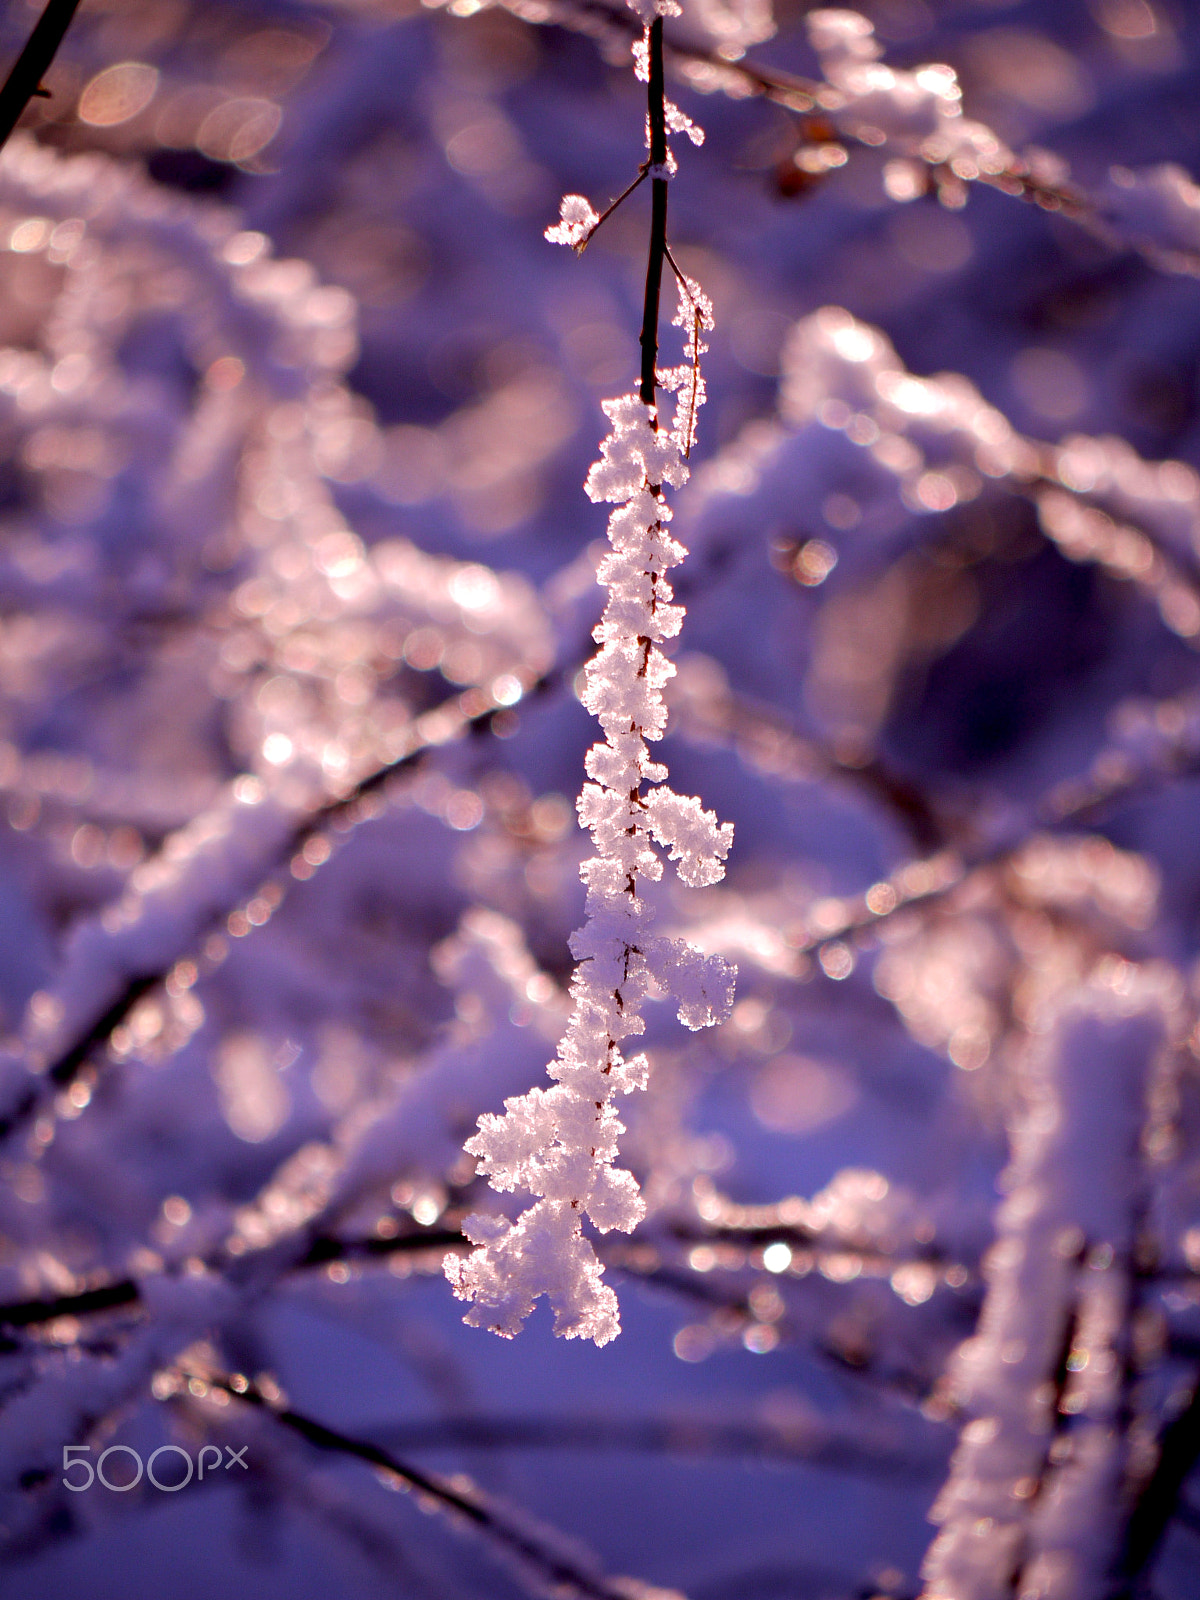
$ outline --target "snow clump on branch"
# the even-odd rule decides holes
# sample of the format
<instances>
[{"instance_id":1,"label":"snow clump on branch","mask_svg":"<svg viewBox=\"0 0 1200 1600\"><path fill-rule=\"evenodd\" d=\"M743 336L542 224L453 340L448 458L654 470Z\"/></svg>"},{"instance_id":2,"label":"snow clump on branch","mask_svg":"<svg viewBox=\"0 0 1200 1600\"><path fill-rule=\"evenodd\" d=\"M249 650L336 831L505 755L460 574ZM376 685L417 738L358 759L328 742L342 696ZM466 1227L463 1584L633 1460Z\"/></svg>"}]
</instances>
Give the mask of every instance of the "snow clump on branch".
<instances>
[{"instance_id":1,"label":"snow clump on branch","mask_svg":"<svg viewBox=\"0 0 1200 1600\"><path fill-rule=\"evenodd\" d=\"M581 251L601 219L584 196L573 194L562 196L560 204L560 222L546 229L544 235L549 242L566 245L577 251Z\"/></svg>"},{"instance_id":2,"label":"snow clump on branch","mask_svg":"<svg viewBox=\"0 0 1200 1600\"><path fill-rule=\"evenodd\" d=\"M649 759L647 741L662 739L668 718L662 690L676 671L658 645L679 633L684 613L664 575L687 553L665 530L671 514L662 489L684 485L697 408L704 398L697 371L701 328L711 326L711 314L695 286L688 285L676 321L687 329L691 364L659 377L676 392L674 428L659 430L657 414L634 393L603 403L612 428L585 483L590 499L614 504L607 531L612 548L598 568L609 597L594 637L601 648L585 669L583 700L607 736L585 758L588 778L576 808L598 851L580 869L587 888L587 922L570 940L578 965L572 983L573 1012L549 1072L556 1084L505 1100L504 1115L484 1114L466 1147L499 1192L522 1188L538 1198L513 1224L502 1216L469 1216L463 1229L477 1248L468 1259L448 1255L444 1269L459 1298L473 1302L465 1320L509 1338L519 1331L539 1295L550 1298L557 1334L608 1343L619 1331L617 1299L581 1226L585 1214L600 1232L633 1230L646 1210L633 1174L613 1164L622 1127L613 1105L616 1095L647 1087L649 1064L644 1052L625 1058L620 1042L645 1030L641 1006L653 986L674 996L683 1025L695 1030L722 1020L731 1009L736 969L722 958L652 932L653 910L639 894L639 880L658 881L664 869L656 845L667 851L685 885L700 887L720 881L734 831L694 799L666 788L667 768Z\"/></svg>"}]
</instances>

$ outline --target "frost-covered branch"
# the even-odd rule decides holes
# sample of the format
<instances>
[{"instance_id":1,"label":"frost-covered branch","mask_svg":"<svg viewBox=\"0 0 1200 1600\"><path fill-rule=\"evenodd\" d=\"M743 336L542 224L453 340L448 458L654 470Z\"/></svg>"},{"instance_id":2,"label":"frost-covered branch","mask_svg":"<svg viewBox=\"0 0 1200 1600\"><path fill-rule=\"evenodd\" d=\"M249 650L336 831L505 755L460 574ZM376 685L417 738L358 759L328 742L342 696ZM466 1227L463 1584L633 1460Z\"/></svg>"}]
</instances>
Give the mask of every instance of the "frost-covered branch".
<instances>
[{"instance_id":1,"label":"frost-covered branch","mask_svg":"<svg viewBox=\"0 0 1200 1600\"><path fill-rule=\"evenodd\" d=\"M670 515L663 489L683 485L704 385L699 373L702 330L712 326L711 308L696 284L682 278L676 324L685 329L685 366L658 370L658 303L666 245L667 180L674 167L665 128L687 123L664 99L661 19L672 7L666 2L647 15L645 36L634 56L650 95L647 133L653 194L639 392L603 403L612 427L585 484L590 499L616 505L607 528L612 551L600 562L599 577L609 596L594 637L601 648L586 668L583 701L607 736L589 752L578 812L598 851L580 870L587 887L587 923L570 941L578 965L571 987L574 1009L550 1071L555 1087L508 1099L504 1115L485 1114L467 1148L498 1191L524 1189L538 1197L514 1225L502 1216L471 1216L463 1226L478 1248L467 1261L448 1256L445 1269L458 1297L474 1302L465 1320L511 1338L544 1293L554 1308L556 1333L607 1343L619 1332L617 1302L581 1224L586 1215L600 1232L632 1230L645 1212L635 1178L613 1164L621 1131L613 1099L647 1084L650 1064L643 1052L626 1059L621 1041L645 1031L641 1005L654 985L676 997L680 1021L695 1030L722 1018L732 1004L734 970L723 960L652 932L653 909L639 891L640 883L658 881L664 869L655 845L667 851L685 885L702 886L721 880L733 828L666 786L667 767L650 760L646 742L662 739L668 718L661 690L675 671L659 645L678 634L684 616L665 575L686 553L665 531ZM660 388L676 394L674 427L661 424L657 395Z\"/></svg>"},{"instance_id":2,"label":"frost-covered branch","mask_svg":"<svg viewBox=\"0 0 1200 1600\"><path fill-rule=\"evenodd\" d=\"M995 485L1034 503L1042 532L1071 560L1093 562L1152 596L1167 627L1187 640L1200 637L1200 571L1195 542L1200 531L1200 479L1193 468L1181 461L1146 462L1122 438L1071 435L1055 446L1023 435L959 373L918 376L905 368L886 336L838 307L827 307L795 325L786 354L781 407L796 426L814 423L843 435L865 453L863 479L881 503L885 483L921 528L922 520L970 504Z\"/></svg>"},{"instance_id":3,"label":"frost-covered branch","mask_svg":"<svg viewBox=\"0 0 1200 1600\"><path fill-rule=\"evenodd\" d=\"M233 931L242 937L267 922L284 898L290 879L307 880L334 852L329 837L383 814L372 797L427 756L489 722L501 705L490 697L470 715L453 695L410 729L409 749L368 773L349 791L305 812L275 806L251 777L237 779L222 802L167 839L159 855L140 864L131 895L76 932L69 958L53 990L42 991L29 1027L28 1080L17 1079L9 1107L0 1117L0 1141L23 1128L55 1095L70 1086L127 1023L139 1004L164 986L163 1004L175 1009L206 963L200 948L205 936ZM238 812L246 806L263 807L267 822L252 827L252 846L246 851L236 837ZM180 871L200 851L190 874ZM150 934L136 925L149 917ZM127 1052L113 1044L117 1057Z\"/></svg>"},{"instance_id":4,"label":"frost-covered branch","mask_svg":"<svg viewBox=\"0 0 1200 1600\"><path fill-rule=\"evenodd\" d=\"M756 28L749 17L717 43L682 37L665 41L664 61L693 92L765 99L798 117L797 136L785 192L804 192L816 181L846 164L849 145L890 153L884 184L891 199L904 203L934 191L944 204L957 210L965 201L969 184L979 183L1080 226L1112 248L1133 251L1160 272L1200 276L1200 188L1182 167L1168 162L1147 169L1112 168L1104 187L1091 193L1072 178L1066 161L1047 150L1013 151L988 125L962 116L961 93L954 69L936 62L907 70L886 67L870 19L856 11L830 8L811 11L806 19L825 77L811 80L753 60L744 51L774 30ZM556 24L593 38L606 52L616 56L632 22L624 7L601 0L492 0L529 24Z\"/></svg>"},{"instance_id":5,"label":"frost-covered branch","mask_svg":"<svg viewBox=\"0 0 1200 1600\"><path fill-rule=\"evenodd\" d=\"M1177 980L1167 967L1108 964L1092 973L1082 991L1049 1002L1031 1021L1036 1038L1025 1065L1024 1109L1016 1127L998 1238L988 1257L989 1290L976 1334L961 1348L948 1376L945 1395L968 1416L950 1476L931 1515L941 1528L924 1568L929 1600L995 1600L1014 1591L1065 1599L1101 1593L1116 1556L1120 1523L1114 1511L1145 1472L1150 1439L1136 1421L1128 1389L1137 1366L1131 1347L1131 1262L1146 1201L1141 1145L1155 1074L1179 999Z\"/></svg>"}]
</instances>

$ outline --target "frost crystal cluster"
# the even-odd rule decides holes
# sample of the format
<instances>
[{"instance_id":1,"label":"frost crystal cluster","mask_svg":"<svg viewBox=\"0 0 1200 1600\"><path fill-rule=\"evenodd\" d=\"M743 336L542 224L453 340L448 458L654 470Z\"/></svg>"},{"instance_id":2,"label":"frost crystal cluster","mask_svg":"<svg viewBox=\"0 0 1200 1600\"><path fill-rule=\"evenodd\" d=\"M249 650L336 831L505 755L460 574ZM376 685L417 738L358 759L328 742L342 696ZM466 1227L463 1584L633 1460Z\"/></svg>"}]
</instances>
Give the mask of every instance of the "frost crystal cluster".
<instances>
[{"instance_id":1,"label":"frost crystal cluster","mask_svg":"<svg viewBox=\"0 0 1200 1600\"><path fill-rule=\"evenodd\" d=\"M549 1072L556 1084L505 1100L504 1115L485 1114L467 1148L498 1191L526 1190L538 1198L514 1223L492 1214L468 1217L463 1230L477 1248L468 1259L448 1255L444 1268L459 1298L474 1302L465 1320L511 1338L541 1295L550 1298L557 1334L608 1343L619 1331L617 1299L581 1226L585 1214L600 1232L633 1230L646 1210L633 1174L613 1165L622 1126L613 1103L616 1096L646 1086L650 1067L644 1052L625 1058L620 1042L643 1032L642 1002L656 988L672 994L684 1025L695 1030L725 1018L732 1004L735 969L723 959L653 932L654 911L639 892L639 880L658 881L664 869L656 844L667 851L685 885L703 887L720 881L734 831L694 799L667 788L667 768L650 759L646 741L662 739L668 719L662 689L676 671L658 645L679 633L684 612L664 575L687 553L665 530L670 514L662 489L683 486L701 392L697 370L700 328L711 325L711 312L693 283L683 289L676 324L686 326L691 364L660 375L662 386L676 390L675 424L668 432L635 393L604 403L612 428L585 483L590 499L616 504L607 528L612 549L598 569L609 598L594 636L601 649L587 666L583 701L607 736L586 756L587 782L577 804L581 825L590 829L597 853L580 868L587 887L587 922L570 941L578 966L572 985L574 1009Z\"/></svg>"}]
</instances>

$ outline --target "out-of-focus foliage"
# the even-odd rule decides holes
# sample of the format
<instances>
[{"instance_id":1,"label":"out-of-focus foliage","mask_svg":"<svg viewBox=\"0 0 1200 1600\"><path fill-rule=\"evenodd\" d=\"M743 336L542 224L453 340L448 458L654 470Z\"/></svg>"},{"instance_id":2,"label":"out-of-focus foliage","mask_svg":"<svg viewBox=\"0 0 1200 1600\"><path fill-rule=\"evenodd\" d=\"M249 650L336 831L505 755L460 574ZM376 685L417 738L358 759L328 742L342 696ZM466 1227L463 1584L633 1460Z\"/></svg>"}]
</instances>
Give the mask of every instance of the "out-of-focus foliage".
<instances>
[{"instance_id":1,"label":"out-of-focus foliage","mask_svg":"<svg viewBox=\"0 0 1200 1600\"><path fill-rule=\"evenodd\" d=\"M674 782L736 825L725 883L655 891L656 928L740 967L731 1019L699 1037L649 1005L650 1084L621 1148L648 1206L635 1234L596 1239L626 1330L603 1352L555 1343L541 1313L511 1346L464 1327L440 1271L466 1214L497 1205L461 1147L479 1117L538 1084L568 1015L569 935L583 920L575 805L594 728L582 706L604 523L581 491L609 399L635 382L647 220L639 190L576 259L544 243L564 192L603 205L637 174L646 104L629 59L633 14L598 0L454 0L441 10L390 0L86 0L22 132L0 159L0 1328L0 1529L5 1595L125 1595L134 1561L155 1593L492 1597L537 1593L707 1600L1050 1596L1194 1595L1200 1426L1200 1094L1197 1087L1200 198L1197 19L1174 0L876 0L861 17L697 0L670 29L669 93L708 130L670 185L675 255L715 301L703 432L670 529L688 548L665 755ZM249 1471L171 1495L62 1488L63 1446L200 1444L248 1445ZM15 54L39 8L9 5L0 44Z\"/></svg>"}]
</instances>

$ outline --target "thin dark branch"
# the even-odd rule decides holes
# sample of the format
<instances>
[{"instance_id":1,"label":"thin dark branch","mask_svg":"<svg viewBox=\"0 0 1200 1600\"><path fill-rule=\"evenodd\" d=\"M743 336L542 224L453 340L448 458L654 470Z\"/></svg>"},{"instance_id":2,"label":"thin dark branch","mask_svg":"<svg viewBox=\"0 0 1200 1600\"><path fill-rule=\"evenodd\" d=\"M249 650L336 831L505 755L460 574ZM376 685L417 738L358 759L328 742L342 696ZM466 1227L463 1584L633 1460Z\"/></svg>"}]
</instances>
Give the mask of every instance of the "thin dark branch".
<instances>
[{"instance_id":1,"label":"thin dark branch","mask_svg":"<svg viewBox=\"0 0 1200 1600\"><path fill-rule=\"evenodd\" d=\"M671 268L677 282L690 302L692 301L692 296L685 276L675 259L668 245L664 242L663 253L667 263Z\"/></svg>"},{"instance_id":2,"label":"thin dark branch","mask_svg":"<svg viewBox=\"0 0 1200 1600\"><path fill-rule=\"evenodd\" d=\"M648 65L648 111L650 142L650 168L656 173L652 182L652 209L642 328L640 336L641 356L640 400L651 410L655 409L659 306L663 265L667 248L668 183L666 177L656 175L666 169L667 155L663 53L663 19L658 15L647 29Z\"/></svg>"},{"instance_id":3,"label":"thin dark branch","mask_svg":"<svg viewBox=\"0 0 1200 1600\"><path fill-rule=\"evenodd\" d=\"M381 1259L400 1254L439 1249L444 1250L462 1247L468 1242L457 1227L441 1227L389 1237L370 1236L348 1240L326 1235L319 1235L311 1241L303 1257L295 1263L296 1269L314 1268L341 1261Z\"/></svg>"},{"instance_id":4,"label":"thin dark branch","mask_svg":"<svg viewBox=\"0 0 1200 1600\"><path fill-rule=\"evenodd\" d=\"M664 255L675 277L682 296L691 308L693 320L692 341L692 378L690 391L689 412L684 436L685 442L683 453L689 459L695 430L699 373L700 342L703 323L702 315L687 278L678 265L668 245L664 243Z\"/></svg>"},{"instance_id":5,"label":"thin dark branch","mask_svg":"<svg viewBox=\"0 0 1200 1600\"><path fill-rule=\"evenodd\" d=\"M51 1091L65 1088L74 1080L96 1049L105 1043L115 1028L125 1020L141 998L166 978L166 972L132 976L118 996L98 1018L52 1062L44 1074L31 1081L13 1108L0 1119L0 1141L6 1139L36 1113Z\"/></svg>"},{"instance_id":6,"label":"thin dark branch","mask_svg":"<svg viewBox=\"0 0 1200 1600\"><path fill-rule=\"evenodd\" d=\"M1074 1263L1076 1277L1071 1301L1062 1319L1057 1356L1049 1385L1053 1392L1046 1409L1051 1419L1029 1501L1030 1507L1042 1499L1052 1487L1055 1463L1054 1447L1068 1426L1068 1419L1062 1408L1070 1370L1068 1365L1078 1329L1080 1308L1079 1303L1078 1276L1085 1255L1081 1248ZM1014 1596L1024 1592L1023 1579L1030 1555L1030 1528L1027 1520L1021 1532L1012 1567L1006 1581L1007 1587Z\"/></svg>"},{"instance_id":7,"label":"thin dark branch","mask_svg":"<svg viewBox=\"0 0 1200 1600\"><path fill-rule=\"evenodd\" d=\"M1160 1442L1157 1464L1137 1499L1127 1522L1118 1569L1119 1585L1113 1592L1115 1600L1124 1600L1141 1592L1139 1586L1154 1561L1169 1525L1177 1513L1183 1488L1200 1458L1200 1384L1196 1384L1187 1407L1164 1429Z\"/></svg>"},{"instance_id":8,"label":"thin dark branch","mask_svg":"<svg viewBox=\"0 0 1200 1600\"><path fill-rule=\"evenodd\" d=\"M122 1278L94 1288L53 1297L35 1298L0 1306L0 1328L17 1329L43 1325L63 1317L79 1317L140 1304L141 1296L138 1282L129 1278Z\"/></svg>"},{"instance_id":9,"label":"thin dark branch","mask_svg":"<svg viewBox=\"0 0 1200 1600\"><path fill-rule=\"evenodd\" d=\"M649 173L649 162L641 164L638 175L605 209L574 248L581 255L587 245L603 224L632 193L637 189Z\"/></svg>"},{"instance_id":10,"label":"thin dark branch","mask_svg":"<svg viewBox=\"0 0 1200 1600\"><path fill-rule=\"evenodd\" d=\"M142 1308L141 1288L133 1279L122 1279L71 1294L0 1305L0 1352L19 1347L4 1331L44 1326L60 1318L94 1315L114 1310ZM708 1309L732 1313L746 1325L756 1319L747 1297L698 1272L659 1264L649 1265L611 1245L602 1252L606 1266L626 1276ZM374 1236L343 1241L322 1235L313 1240L304 1256L283 1268L284 1272L316 1268L338 1262L468 1247L468 1240L454 1228L444 1224L439 1228L420 1229L385 1240ZM812 1346L813 1354L840 1373L887 1392L923 1400L927 1385L914 1375L901 1373L883 1374L864 1367L820 1340ZM219 1249L207 1263L212 1270L228 1270L232 1260ZM780 1330L790 1337L794 1331L780 1323Z\"/></svg>"},{"instance_id":11,"label":"thin dark branch","mask_svg":"<svg viewBox=\"0 0 1200 1600\"><path fill-rule=\"evenodd\" d=\"M137 1280L123 1278L72 1293L0 1304L0 1328L13 1330L42 1326L63 1317L81 1317L141 1305L143 1297ZM289 1265L288 1270L311 1270L341 1261L368 1260L463 1247L467 1241L457 1228L443 1227L416 1230L387 1238L375 1236L346 1240L321 1235L312 1240L303 1256ZM231 1258L219 1249L205 1264L217 1271L228 1269Z\"/></svg>"},{"instance_id":12,"label":"thin dark branch","mask_svg":"<svg viewBox=\"0 0 1200 1600\"><path fill-rule=\"evenodd\" d=\"M17 60L0 90L0 148L7 141L31 99L38 96L47 97L49 93L41 88L41 79L51 64L79 5L79 0L48 0L44 11Z\"/></svg>"},{"instance_id":13,"label":"thin dark branch","mask_svg":"<svg viewBox=\"0 0 1200 1600\"><path fill-rule=\"evenodd\" d=\"M308 1244L302 1255L286 1264L286 1272L315 1270L340 1262L385 1260L395 1256L467 1248L468 1242L459 1229L445 1222L439 1227L421 1227L390 1237L371 1235L346 1239L319 1233ZM140 1288L134 1279L122 1278L71 1293L0 1304L0 1330L42 1326L62 1317L82 1317L141 1304ZM605 1251L608 1266L691 1299L735 1310L749 1319L753 1315L746 1299L723 1286L721 1273L703 1273L659 1263L649 1267L611 1246ZM780 1225L732 1227L678 1223L670 1228L674 1237L682 1243L740 1241L759 1248L777 1240L808 1250L821 1242L803 1227ZM892 1270L898 1265L917 1263L938 1268L955 1265L933 1248L895 1257L859 1250L833 1240L825 1241L824 1254L854 1253L868 1269ZM1142 1270L1137 1277L1148 1284L1195 1283L1200 1275L1183 1270ZM210 1255L205 1264L214 1271L227 1271L233 1259L221 1249ZM1176 1340L1174 1352L1190 1359L1198 1352ZM977 1270L966 1268L968 1279L956 1286L961 1290L977 1282Z\"/></svg>"},{"instance_id":14,"label":"thin dark branch","mask_svg":"<svg viewBox=\"0 0 1200 1600\"><path fill-rule=\"evenodd\" d=\"M320 1233L311 1238L302 1254L281 1264L283 1273L313 1271L337 1263L382 1261L403 1254L414 1255L465 1248L468 1242L448 1213L440 1226L416 1227L389 1237L374 1234L346 1239ZM64 1317L82 1317L142 1305L142 1296L136 1279L123 1278L70 1293L0 1304L0 1329L16 1330L42 1326ZM615 1241L605 1249L605 1260L613 1269L695 1301L735 1311L746 1320L754 1319L751 1309L743 1294L730 1291L717 1276L654 1261L650 1266L616 1247ZM805 1247L812 1243L804 1230L785 1227L737 1230L687 1228L681 1225L672 1230L682 1242L739 1238L758 1246L780 1239ZM252 1258L248 1256L231 1257L221 1246L206 1257L206 1267L222 1273ZM894 1268L898 1261L879 1257L879 1268ZM915 1258L936 1266L940 1258L933 1254Z\"/></svg>"},{"instance_id":15,"label":"thin dark branch","mask_svg":"<svg viewBox=\"0 0 1200 1600\"><path fill-rule=\"evenodd\" d=\"M627 1600L627 1591L613 1586L601 1575L587 1572L577 1559L555 1550L522 1527L476 1491L465 1491L406 1463L378 1445L346 1435L284 1405L273 1403L254 1385L232 1376L204 1377L209 1386L268 1413L277 1423L319 1450L346 1456L388 1473L452 1513L467 1521L497 1546L555 1587L555 1593L577 1596L584 1600Z\"/></svg>"}]
</instances>

